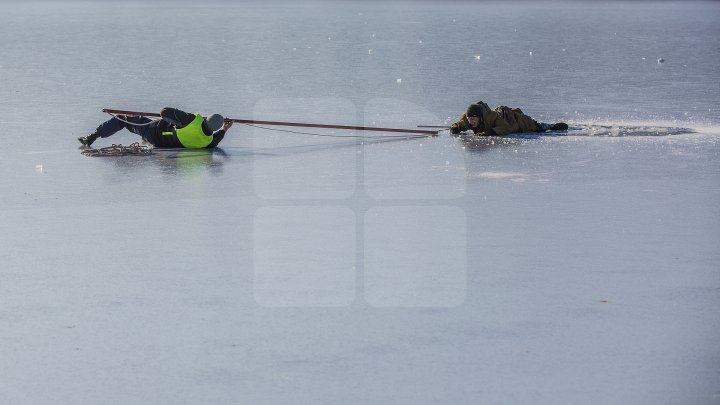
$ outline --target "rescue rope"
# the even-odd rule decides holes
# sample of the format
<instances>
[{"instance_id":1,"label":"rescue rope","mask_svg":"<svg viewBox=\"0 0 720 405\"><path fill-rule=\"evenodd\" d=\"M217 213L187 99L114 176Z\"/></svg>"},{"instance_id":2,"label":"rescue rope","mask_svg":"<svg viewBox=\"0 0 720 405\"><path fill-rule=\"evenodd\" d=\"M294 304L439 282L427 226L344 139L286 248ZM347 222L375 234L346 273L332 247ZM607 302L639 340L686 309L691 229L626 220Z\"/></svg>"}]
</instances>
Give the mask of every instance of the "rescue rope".
<instances>
[{"instance_id":1,"label":"rescue rope","mask_svg":"<svg viewBox=\"0 0 720 405\"><path fill-rule=\"evenodd\" d=\"M111 146L97 149L93 148L84 149L81 153L86 156L96 157L97 156L114 156L137 155L151 155L153 150L136 142L128 146L118 145L114 144Z\"/></svg>"},{"instance_id":2,"label":"rescue rope","mask_svg":"<svg viewBox=\"0 0 720 405\"><path fill-rule=\"evenodd\" d=\"M391 139L395 138L402 139L408 139L423 138L430 137L430 135L387 135L371 136L349 135L340 135L324 134L305 132L279 129L262 126L254 124L243 123L243 125L271 131L284 132L288 133L299 134L323 137L345 138L364 139Z\"/></svg>"},{"instance_id":3,"label":"rescue rope","mask_svg":"<svg viewBox=\"0 0 720 405\"><path fill-rule=\"evenodd\" d=\"M112 113L110 112L106 112L110 115L116 119L124 123L135 126L147 126L155 122L160 121L158 120L150 120L149 122L140 124L138 123L133 123L126 120L122 118L117 114Z\"/></svg>"},{"instance_id":4,"label":"rescue rope","mask_svg":"<svg viewBox=\"0 0 720 405\"><path fill-rule=\"evenodd\" d=\"M412 135L387 135L373 136L351 135L346 136L342 135L323 134L279 129L248 123L241 123L244 125L270 131L282 132L289 133L306 135L324 137L344 138L365 139L411 139L426 138L435 135L424 135L420 134ZM108 114L120 121L127 124L137 126L146 126L158 121L160 120L153 120L142 124L130 122L120 117L120 114L117 114L110 111L103 110Z\"/></svg>"}]
</instances>

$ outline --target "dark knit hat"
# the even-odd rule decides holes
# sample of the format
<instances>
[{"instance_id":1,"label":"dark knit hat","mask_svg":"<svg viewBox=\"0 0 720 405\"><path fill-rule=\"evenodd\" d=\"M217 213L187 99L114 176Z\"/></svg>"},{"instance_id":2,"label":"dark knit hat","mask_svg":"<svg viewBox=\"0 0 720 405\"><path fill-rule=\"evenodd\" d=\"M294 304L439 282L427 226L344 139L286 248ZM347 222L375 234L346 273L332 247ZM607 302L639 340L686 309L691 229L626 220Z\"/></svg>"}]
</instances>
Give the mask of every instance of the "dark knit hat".
<instances>
[{"instance_id":1,"label":"dark knit hat","mask_svg":"<svg viewBox=\"0 0 720 405\"><path fill-rule=\"evenodd\" d=\"M471 117L478 117L482 116L482 108L477 104L472 104L467 108L466 115L466 116Z\"/></svg>"},{"instance_id":2,"label":"dark knit hat","mask_svg":"<svg viewBox=\"0 0 720 405\"><path fill-rule=\"evenodd\" d=\"M208 128L214 132L218 130L223 126L224 122L224 118L222 115L216 114L212 114L206 118L206 123L207 121Z\"/></svg>"}]
</instances>

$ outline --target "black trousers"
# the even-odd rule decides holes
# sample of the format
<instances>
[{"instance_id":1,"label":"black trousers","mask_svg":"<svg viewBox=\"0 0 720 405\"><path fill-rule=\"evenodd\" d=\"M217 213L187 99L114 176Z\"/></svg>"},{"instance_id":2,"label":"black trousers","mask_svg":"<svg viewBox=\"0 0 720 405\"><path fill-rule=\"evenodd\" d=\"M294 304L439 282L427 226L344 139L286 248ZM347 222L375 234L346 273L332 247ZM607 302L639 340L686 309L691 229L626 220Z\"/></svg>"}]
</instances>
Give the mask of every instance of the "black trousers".
<instances>
[{"instance_id":1,"label":"black trousers","mask_svg":"<svg viewBox=\"0 0 720 405\"><path fill-rule=\"evenodd\" d=\"M95 134L102 138L106 138L124 129L139 135L148 142L154 145L159 144L159 128L160 120L153 120L147 117L137 116L130 116L118 115L117 117L113 117L96 128Z\"/></svg>"}]
</instances>

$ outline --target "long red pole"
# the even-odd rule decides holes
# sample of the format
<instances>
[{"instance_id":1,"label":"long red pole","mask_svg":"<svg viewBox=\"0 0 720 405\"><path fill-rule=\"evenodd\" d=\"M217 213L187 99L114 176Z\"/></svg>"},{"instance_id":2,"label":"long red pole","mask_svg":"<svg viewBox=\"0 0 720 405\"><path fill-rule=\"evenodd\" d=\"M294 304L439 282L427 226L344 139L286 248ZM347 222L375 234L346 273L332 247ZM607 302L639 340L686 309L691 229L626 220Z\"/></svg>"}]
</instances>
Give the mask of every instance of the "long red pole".
<instances>
[{"instance_id":1,"label":"long red pole","mask_svg":"<svg viewBox=\"0 0 720 405\"><path fill-rule=\"evenodd\" d=\"M309 127L318 128L343 129L354 130L388 132L410 133L414 134L437 135L439 131L404 129L390 128L359 126L337 125L302 123L293 122L271 121L256 120L236 119L226 118L237 123L282 126ZM124 115L139 116L158 117L161 115L157 113L130 111L111 109L104 109L102 111L107 113Z\"/></svg>"}]
</instances>

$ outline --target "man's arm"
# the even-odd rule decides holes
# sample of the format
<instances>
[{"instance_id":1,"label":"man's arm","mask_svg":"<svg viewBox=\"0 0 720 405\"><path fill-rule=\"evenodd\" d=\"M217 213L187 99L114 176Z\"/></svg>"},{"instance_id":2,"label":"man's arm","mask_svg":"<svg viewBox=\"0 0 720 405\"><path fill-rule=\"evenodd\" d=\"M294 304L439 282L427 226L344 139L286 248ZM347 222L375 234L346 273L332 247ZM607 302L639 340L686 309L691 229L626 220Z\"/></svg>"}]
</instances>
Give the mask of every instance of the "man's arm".
<instances>
[{"instance_id":1,"label":"man's arm","mask_svg":"<svg viewBox=\"0 0 720 405\"><path fill-rule=\"evenodd\" d=\"M226 120L224 123L223 127L217 131L213 133L213 141L206 147L208 148L212 148L217 147L218 144L223 140L226 133L228 129L232 126L234 122L230 120Z\"/></svg>"},{"instance_id":2,"label":"man's arm","mask_svg":"<svg viewBox=\"0 0 720 405\"><path fill-rule=\"evenodd\" d=\"M195 118L194 114L187 113L181 110L168 107L162 109L160 114L162 119L178 128L184 127L191 123Z\"/></svg>"},{"instance_id":3,"label":"man's arm","mask_svg":"<svg viewBox=\"0 0 720 405\"><path fill-rule=\"evenodd\" d=\"M453 134L458 134L461 132L465 131L469 128L468 127L466 123L466 114L463 113L459 121L451 125L450 132Z\"/></svg>"}]
</instances>

